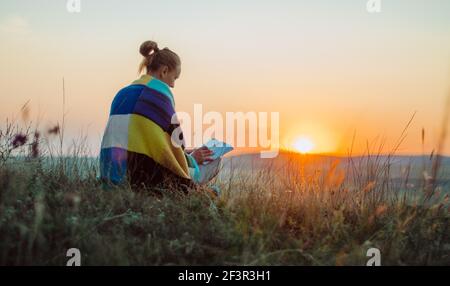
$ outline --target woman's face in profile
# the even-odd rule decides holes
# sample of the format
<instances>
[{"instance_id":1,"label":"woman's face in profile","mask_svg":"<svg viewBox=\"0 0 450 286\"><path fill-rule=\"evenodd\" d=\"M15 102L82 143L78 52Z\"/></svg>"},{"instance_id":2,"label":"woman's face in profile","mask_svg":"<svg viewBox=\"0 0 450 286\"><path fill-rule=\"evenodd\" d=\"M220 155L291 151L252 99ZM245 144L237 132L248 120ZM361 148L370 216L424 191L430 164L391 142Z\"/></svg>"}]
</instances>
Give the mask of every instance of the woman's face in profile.
<instances>
[{"instance_id":1,"label":"woman's face in profile","mask_svg":"<svg viewBox=\"0 0 450 286\"><path fill-rule=\"evenodd\" d=\"M167 67L166 66L162 67L162 70L160 76L160 80L164 82L172 88L174 88L175 84L175 81L179 78L181 71L181 67L179 64L176 69L171 70Z\"/></svg>"}]
</instances>

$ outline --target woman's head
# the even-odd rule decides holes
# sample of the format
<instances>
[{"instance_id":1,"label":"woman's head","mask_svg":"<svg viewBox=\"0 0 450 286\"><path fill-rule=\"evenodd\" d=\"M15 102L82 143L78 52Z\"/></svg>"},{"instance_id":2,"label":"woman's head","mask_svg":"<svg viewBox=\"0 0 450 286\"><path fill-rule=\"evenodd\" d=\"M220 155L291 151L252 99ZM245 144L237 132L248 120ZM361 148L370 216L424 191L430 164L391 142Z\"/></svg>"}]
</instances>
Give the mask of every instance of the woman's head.
<instances>
[{"instance_id":1,"label":"woman's head","mask_svg":"<svg viewBox=\"0 0 450 286\"><path fill-rule=\"evenodd\" d=\"M150 75L155 77L164 82L173 88L175 81L179 76L181 71L181 62L179 56L175 53L167 48L159 49L156 42L150 41L143 42L140 47L140 53L144 58L139 69L139 73L146 69L146 73Z\"/></svg>"}]
</instances>

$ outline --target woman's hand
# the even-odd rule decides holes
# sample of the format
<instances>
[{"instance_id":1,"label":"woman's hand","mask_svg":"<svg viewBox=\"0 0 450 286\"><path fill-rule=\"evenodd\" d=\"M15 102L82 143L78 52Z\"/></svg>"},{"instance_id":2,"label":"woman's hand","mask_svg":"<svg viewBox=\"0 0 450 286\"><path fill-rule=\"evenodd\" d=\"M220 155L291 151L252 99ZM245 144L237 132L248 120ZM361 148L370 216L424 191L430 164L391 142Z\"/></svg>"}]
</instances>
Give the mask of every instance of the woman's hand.
<instances>
[{"instance_id":1,"label":"woman's hand","mask_svg":"<svg viewBox=\"0 0 450 286\"><path fill-rule=\"evenodd\" d=\"M213 151L212 151L205 146L203 146L199 148L194 150L190 155L195 159L198 164L202 164L204 162L209 162L214 160L210 157L213 155Z\"/></svg>"}]
</instances>

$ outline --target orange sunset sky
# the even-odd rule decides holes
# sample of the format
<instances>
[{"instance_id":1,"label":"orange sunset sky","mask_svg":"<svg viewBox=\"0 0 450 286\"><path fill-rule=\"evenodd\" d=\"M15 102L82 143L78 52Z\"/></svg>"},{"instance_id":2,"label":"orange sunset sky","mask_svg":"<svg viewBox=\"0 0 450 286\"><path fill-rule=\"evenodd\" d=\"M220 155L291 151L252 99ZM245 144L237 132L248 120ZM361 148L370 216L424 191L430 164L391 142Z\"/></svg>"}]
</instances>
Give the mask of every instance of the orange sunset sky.
<instances>
[{"instance_id":1,"label":"orange sunset sky","mask_svg":"<svg viewBox=\"0 0 450 286\"><path fill-rule=\"evenodd\" d=\"M146 40L154 40L162 47L168 47L178 53L182 61L181 76L173 90L178 111L192 112L194 104L202 103L204 112L215 111L222 113L234 111L280 112L280 145L286 148L297 148L302 137L313 143L309 152L346 154L356 131L354 153L364 153L367 139L374 147L385 137L387 151L391 148L414 113L415 117L399 150L398 154L429 154L436 147L444 115L444 105L450 90L450 0L382 0L381 13L368 13L365 0L263 1L160 1L81 0L81 13L68 13L65 0L1 0L0 5L0 117L2 126L7 118L16 118L21 123L20 109L29 99L30 117L33 121L39 120L42 130L62 119L62 78L65 77L66 99L66 137L68 141L83 132L88 135L88 143L93 154L98 152L112 99L117 91L138 77L137 70L140 62L139 45ZM426 132L425 144L422 151L421 134L422 127ZM444 152L450 155L450 140Z\"/></svg>"}]
</instances>

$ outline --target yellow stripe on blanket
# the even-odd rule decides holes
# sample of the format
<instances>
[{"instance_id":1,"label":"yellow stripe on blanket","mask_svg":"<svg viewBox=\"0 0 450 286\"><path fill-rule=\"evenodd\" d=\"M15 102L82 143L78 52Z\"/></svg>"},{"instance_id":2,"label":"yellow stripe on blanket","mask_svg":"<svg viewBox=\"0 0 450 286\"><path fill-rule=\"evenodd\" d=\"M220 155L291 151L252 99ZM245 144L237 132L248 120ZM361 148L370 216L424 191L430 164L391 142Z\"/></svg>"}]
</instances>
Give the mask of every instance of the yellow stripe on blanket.
<instances>
[{"instance_id":1,"label":"yellow stripe on blanket","mask_svg":"<svg viewBox=\"0 0 450 286\"><path fill-rule=\"evenodd\" d=\"M188 163L187 162L184 152L181 147L174 147L171 141L171 138L162 128L152 121L140 115L135 114L131 114L129 122L128 146L128 150L134 152L146 155L153 159L157 163L167 168L177 175L184 178L190 179Z\"/></svg>"}]
</instances>

